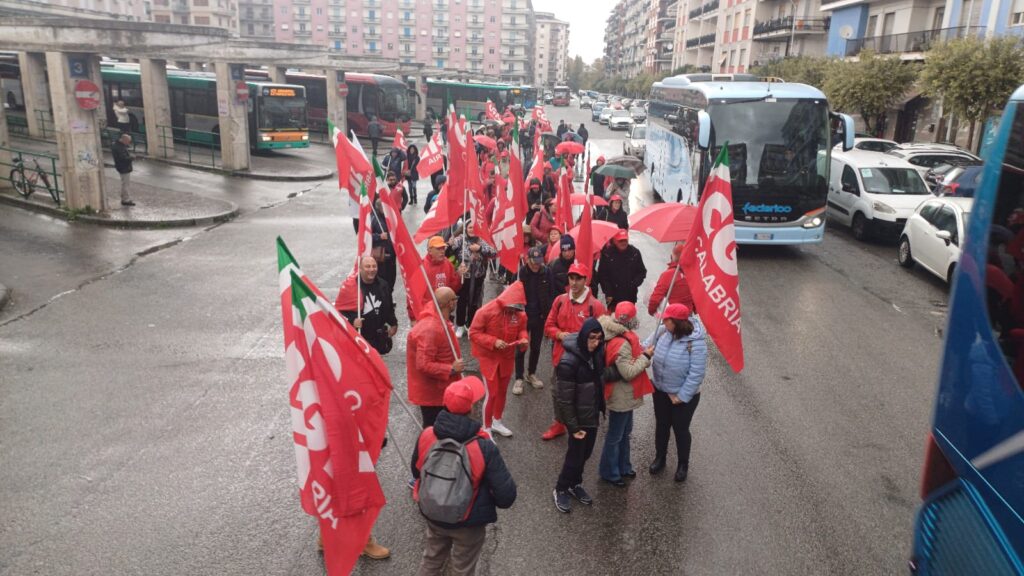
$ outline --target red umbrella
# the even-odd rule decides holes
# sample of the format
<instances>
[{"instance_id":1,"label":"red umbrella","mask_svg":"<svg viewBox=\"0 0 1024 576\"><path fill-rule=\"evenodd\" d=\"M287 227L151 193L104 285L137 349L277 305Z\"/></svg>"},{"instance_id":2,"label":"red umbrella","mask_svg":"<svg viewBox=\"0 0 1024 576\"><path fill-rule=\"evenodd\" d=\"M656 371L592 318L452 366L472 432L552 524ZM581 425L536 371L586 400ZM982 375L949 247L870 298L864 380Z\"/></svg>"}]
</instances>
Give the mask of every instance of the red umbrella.
<instances>
[{"instance_id":1,"label":"red umbrella","mask_svg":"<svg viewBox=\"0 0 1024 576\"><path fill-rule=\"evenodd\" d=\"M615 224L604 221L592 221L592 244L593 256L598 255L603 247L621 229ZM579 239L580 226L579 225L569 230L568 234L578 241Z\"/></svg>"},{"instance_id":2,"label":"red umbrella","mask_svg":"<svg viewBox=\"0 0 1024 576\"><path fill-rule=\"evenodd\" d=\"M497 147L496 141L492 138L484 135L477 135L473 137L477 143L491 150L495 150Z\"/></svg>"},{"instance_id":3,"label":"red umbrella","mask_svg":"<svg viewBox=\"0 0 1024 576\"><path fill-rule=\"evenodd\" d=\"M587 196L589 196L591 205L594 206L607 206L609 202L602 197L594 195L590 195L579 193L575 193L570 196L572 205L583 205Z\"/></svg>"},{"instance_id":4,"label":"red umbrella","mask_svg":"<svg viewBox=\"0 0 1024 576\"><path fill-rule=\"evenodd\" d=\"M687 240L698 212L696 206L668 202L648 206L629 216L630 230L641 232L650 236L660 242L675 242Z\"/></svg>"},{"instance_id":5,"label":"red umbrella","mask_svg":"<svg viewBox=\"0 0 1024 576\"><path fill-rule=\"evenodd\" d=\"M585 149L583 144L572 141L560 142L555 148L556 155L571 154L582 154Z\"/></svg>"}]
</instances>

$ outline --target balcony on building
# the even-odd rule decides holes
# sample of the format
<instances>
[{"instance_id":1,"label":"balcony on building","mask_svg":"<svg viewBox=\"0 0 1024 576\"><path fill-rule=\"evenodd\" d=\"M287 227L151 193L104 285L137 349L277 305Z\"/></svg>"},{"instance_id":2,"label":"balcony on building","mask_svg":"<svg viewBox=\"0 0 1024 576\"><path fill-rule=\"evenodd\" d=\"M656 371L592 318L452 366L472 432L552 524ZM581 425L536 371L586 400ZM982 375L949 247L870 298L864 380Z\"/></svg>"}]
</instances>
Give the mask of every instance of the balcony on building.
<instances>
[{"instance_id":1,"label":"balcony on building","mask_svg":"<svg viewBox=\"0 0 1024 576\"><path fill-rule=\"evenodd\" d=\"M364 54L369 55L379 55L382 53L382 49L379 47L374 48L366 47L364 49Z\"/></svg>"},{"instance_id":2,"label":"balcony on building","mask_svg":"<svg viewBox=\"0 0 1024 576\"><path fill-rule=\"evenodd\" d=\"M399 5L399 9L415 9L416 4L414 0L400 0Z\"/></svg>"},{"instance_id":3,"label":"balcony on building","mask_svg":"<svg viewBox=\"0 0 1024 576\"><path fill-rule=\"evenodd\" d=\"M466 43L472 45L476 45L483 44L484 40L483 36L466 36Z\"/></svg>"},{"instance_id":4,"label":"balcony on building","mask_svg":"<svg viewBox=\"0 0 1024 576\"><path fill-rule=\"evenodd\" d=\"M448 0L433 0L432 5L435 10L446 10L449 8L449 4Z\"/></svg>"},{"instance_id":5,"label":"balcony on building","mask_svg":"<svg viewBox=\"0 0 1024 576\"><path fill-rule=\"evenodd\" d=\"M301 37L311 37L312 33L312 30L308 28L302 29L296 28L294 31L294 35L296 38Z\"/></svg>"},{"instance_id":6,"label":"balcony on building","mask_svg":"<svg viewBox=\"0 0 1024 576\"><path fill-rule=\"evenodd\" d=\"M345 28L341 27L342 28L328 30L328 37L332 39L343 39L347 37L347 32Z\"/></svg>"},{"instance_id":7,"label":"balcony on building","mask_svg":"<svg viewBox=\"0 0 1024 576\"><path fill-rule=\"evenodd\" d=\"M363 0L363 8L381 8L381 0Z\"/></svg>"},{"instance_id":8,"label":"balcony on building","mask_svg":"<svg viewBox=\"0 0 1024 576\"><path fill-rule=\"evenodd\" d=\"M381 39L381 34L380 30L373 30L365 29L362 35L364 39L377 40Z\"/></svg>"},{"instance_id":9,"label":"balcony on building","mask_svg":"<svg viewBox=\"0 0 1024 576\"><path fill-rule=\"evenodd\" d=\"M416 20L415 13L410 13L408 17L403 14L401 18L399 18L399 23L405 25L416 25Z\"/></svg>"},{"instance_id":10,"label":"balcony on building","mask_svg":"<svg viewBox=\"0 0 1024 576\"><path fill-rule=\"evenodd\" d=\"M794 25L794 19L792 15L763 21L755 21L753 36L753 41L788 41L791 35L823 35L829 31L831 18L827 17L823 19L811 19L797 18Z\"/></svg>"},{"instance_id":11,"label":"balcony on building","mask_svg":"<svg viewBox=\"0 0 1024 576\"><path fill-rule=\"evenodd\" d=\"M364 15L363 19L363 23L369 25L381 25L381 17L378 15L369 16L371 15Z\"/></svg>"},{"instance_id":12,"label":"balcony on building","mask_svg":"<svg viewBox=\"0 0 1024 576\"><path fill-rule=\"evenodd\" d=\"M847 39L846 44L845 57L857 56L862 50L869 49L879 54L922 54L931 48L933 44L960 38L971 37L984 37L985 27L971 26L927 30L900 34L885 35L856 39Z\"/></svg>"}]
</instances>

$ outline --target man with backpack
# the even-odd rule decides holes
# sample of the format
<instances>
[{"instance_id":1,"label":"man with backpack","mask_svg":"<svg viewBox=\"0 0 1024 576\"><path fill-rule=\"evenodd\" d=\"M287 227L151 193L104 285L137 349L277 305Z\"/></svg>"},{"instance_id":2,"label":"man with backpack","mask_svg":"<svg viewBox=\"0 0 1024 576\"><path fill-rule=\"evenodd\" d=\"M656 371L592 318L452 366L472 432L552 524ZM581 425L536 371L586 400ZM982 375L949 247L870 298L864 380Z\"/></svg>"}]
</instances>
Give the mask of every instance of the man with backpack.
<instances>
[{"instance_id":1,"label":"man with backpack","mask_svg":"<svg viewBox=\"0 0 1024 576\"><path fill-rule=\"evenodd\" d=\"M473 575L485 542L486 525L497 521L496 507L506 509L512 506L517 496L516 485L497 447L481 429L481 424L469 417L474 405L484 397L484 386L480 379L472 376L455 381L444 392L444 410L438 415L434 425L423 430L413 451L411 465L415 482L413 496L427 520L427 539L418 576L441 575L447 562L449 575Z\"/></svg>"}]
</instances>

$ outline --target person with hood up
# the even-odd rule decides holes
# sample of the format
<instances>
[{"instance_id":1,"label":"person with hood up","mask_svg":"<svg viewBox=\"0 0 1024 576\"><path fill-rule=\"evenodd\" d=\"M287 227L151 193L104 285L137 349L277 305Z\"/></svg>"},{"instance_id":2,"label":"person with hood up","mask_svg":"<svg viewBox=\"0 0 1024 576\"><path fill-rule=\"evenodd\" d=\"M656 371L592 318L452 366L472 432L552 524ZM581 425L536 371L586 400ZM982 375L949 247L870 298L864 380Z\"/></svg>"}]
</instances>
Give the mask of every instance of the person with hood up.
<instances>
[{"instance_id":1,"label":"person with hood up","mask_svg":"<svg viewBox=\"0 0 1024 576\"><path fill-rule=\"evenodd\" d=\"M456 315L456 333L461 338L465 332L465 328L471 324L476 313L482 303L484 284L488 266L488 262L498 256L495 248L474 233L474 224L471 219L466 226L465 232L452 240L452 251L459 263L459 269L464 276L464 280L459 293L459 299Z\"/></svg>"},{"instance_id":2,"label":"person with hood up","mask_svg":"<svg viewBox=\"0 0 1024 576\"><path fill-rule=\"evenodd\" d=\"M379 274L393 291L397 275L397 266L394 247L383 210L381 201L379 197L374 203L373 214L370 219L372 238L372 256L378 261Z\"/></svg>"},{"instance_id":3,"label":"person with hood up","mask_svg":"<svg viewBox=\"0 0 1024 576\"><path fill-rule=\"evenodd\" d=\"M608 426L599 466L599 475L602 480L615 486L622 487L626 486L624 478L635 478L636 473L631 463L630 446L634 410L643 405L643 396L653 393L653 386L646 372L651 362L635 331L638 325L635 306L628 302L620 302L616 307L613 314L605 315L598 318L605 335L605 360L607 365L616 367L620 380L606 380L604 392L608 410Z\"/></svg>"},{"instance_id":4,"label":"person with hood up","mask_svg":"<svg viewBox=\"0 0 1024 576\"><path fill-rule=\"evenodd\" d=\"M480 428L480 423L470 418L473 405L485 396L484 387L478 378L471 376L451 383L444 392L444 410L439 413L433 426L422 431L411 457L411 468L414 479L413 496L418 501L420 494L421 472L432 447L438 440L450 438L466 445L470 460L471 478L475 494L466 518L455 524L447 524L427 519L426 544L417 576L442 576L447 563L449 574L473 576L485 543L487 525L497 522L496 508L509 509L517 499L517 487L497 447Z\"/></svg>"},{"instance_id":5,"label":"person with hood up","mask_svg":"<svg viewBox=\"0 0 1024 576\"><path fill-rule=\"evenodd\" d=\"M609 200L609 206L603 210L599 219L615 224L621 229L625 230L629 229L628 215L623 209L623 201L621 196L614 194Z\"/></svg>"},{"instance_id":6,"label":"person with hood up","mask_svg":"<svg viewBox=\"0 0 1024 576\"><path fill-rule=\"evenodd\" d=\"M575 262L576 252L575 240L569 234L561 237L558 256L552 260L550 265L554 279L554 294L564 294L569 287L568 272Z\"/></svg>"},{"instance_id":7,"label":"person with hood up","mask_svg":"<svg viewBox=\"0 0 1024 576\"><path fill-rule=\"evenodd\" d=\"M605 175L596 173L596 171L591 171L591 180L594 195L605 199ZM595 169L605 164L605 156L599 156L596 161Z\"/></svg>"},{"instance_id":8,"label":"person with hood up","mask_svg":"<svg viewBox=\"0 0 1024 576\"><path fill-rule=\"evenodd\" d=\"M659 277L650 297L648 305L648 312L651 316L655 316L663 300L668 297L667 305L679 303L685 305L691 310L695 311L692 295L682 269L678 263L683 247L683 243L679 243L674 246L667 268ZM671 293L668 292L671 284Z\"/></svg>"},{"instance_id":9,"label":"person with hood up","mask_svg":"<svg viewBox=\"0 0 1024 576\"><path fill-rule=\"evenodd\" d=\"M549 267L545 265L545 251L543 247L537 246L529 249L527 261L519 270L519 278L524 288L526 303L527 331L529 336L529 361L526 381L535 389L543 388L543 383L536 375L537 367L544 334L543 328L553 300L556 294L554 278ZM515 380L512 390L513 395L522 395L524 387L524 367L526 351L518 350L515 357Z\"/></svg>"},{"instance_id":10,"label":"person with hood up","mask_svg":"<svg viewBox=\"0 0 1024 576\"><path fill-rule=\"evenodd\" d=\"M647 272L641 253L636 247L629 244L628 230L620 230L602 250L599 263L599 282L601 290L605 297L607 307L614 307L618 302L627 301L636 304L638 293L638 289L644 282Z\"/></svg>"},{"instance_id":11,"label":"person with hood up","mask_svg":"<svg viewBox=\"0 0 1024 576\"><path fill-rule=\"evenodd\" d=\"M586 145L589 138L589 133L582 122L576 132L582 140L582 144Z\"/></svg>"},{"instance_id":12,"label":"person with hood up","mask_svg":"<svg viewBox=\"0 0 1024 576\"><path fill-rule=\"evenodd\" d=\"M539 178L530 178L527 190L527 201L528 209L525 220L525 224L530 224L535 216L543 207L546 197L543 192L542 183Z\"/></svg>"},{"instance_id":13,"label":"person with hood up","mask_svg":"<svg viewBox=\"0 0 1024 576\"><path fill-rule=\"evenodd\" d=\"M397 321L392 295L392 290L383 279L379 277L377 261L370 256L362 256L358 274L350 275L342 284L335 304L336 308L360 333L369 344L382 355L387 354L392 348L392 339L397 331ZM360 282L357 291L356 281Z\"/></svg>"},{"instance_id":14,"label":"person with hood up","mask_svg":"<svg viewBox=\"0 0 1024 576\"><path fill-rule=\"evenodd\" d=\"M383 160L381 163L381 167L385 173L393 173L400 178L404 176L404 162L406 159L406 152L398 148L392 148L387 156Z\"/></svg>"},{"instance_id":15,"label":"person with hood up","mask_svg":"<svg viewBox=\"0 0 1024 576\"><path fill-rule=\"evenodd\" d=\"M553 341L552 352L552 365L557 366L561 360L564 353L563 342L568 335L580 330L586 319L598 317L607 313L605 306L592 295L587 284L588 269L575 263L568 271L568 290L555 298L546 320L544 329L545 335ZM565 424L557 420L543 433L542 439L551 440L566 432Z\"/></svg>"},{"instance_id":16,"label":"person with hood up","mask_svg":"<svg viewBox=\"0 0 1024 576\"><path fill-rule=\"evenodd\" d=\"M555 220L557 212L557 206L554 197L549 197L544 200L543 207L534 215L530 223L531 234L536 242L541 243L547 243L549 231L555 226Z\"/></svg>"},{"instance_id":17,"label":"person with hood up","mask_svg":"<svg viewBox=\"0 0 1024 576\"><path fill-rule=\"evenodd\" d=\"M417 191L417 183L420 177L417 169L420 159L418 148L414 144L410 144L407 150L407 166L405 179L406 179L408 191L410 198L409 204L418 204Z\"/></svg>"},{"instance_id":18,"label":"person with hood up","mask_svg":"<svg viewBox=\"0 0 1024 576\"><path fill-rule=\"evenodd\" d=\"M557 421L566 427L570 434L562 469L553 491L554 502L557 509L565 514L571 512L571 497L585 505L591 505L593 500L582 484L584 468L595 447L600 415L605 411L603 384L606 370L604 346L605 335L597 318L586 318L577 333L566 334L562 340L563 354L555 369L555 385L553 389L554 408Z\"/></svg>"},{"instance_id":19,"label":"person with hood up","mask_svg":"<svg viewBox=\"0 0 1024 576\"><path fill-rule=\"evenodd\" d=\"M557 195L558 188L555 171L549 161L543 164L543 171L542 186L546 197L549 198L554 199Z\"/></svg>"},{"instance_id":20,"label":"person with hood up","mask_svg":"<svg viewBox=\"0 0 1024 576\"><path fill-rule=\"evenodd\" d=\"M692 439L689 427L700 398L700 388L705 376L707 353L704 328L698 317L690 314L690 310L683 304L672 304L666 308L662 318L662 325L644 343L648 348L645 353L652 357L654 394L653 399L655 419L655 458L649 467L649 472L653 475L660 473L665 467L670 433L675 435L677 455L677 467L674 478L677 483L687 479Z\"/></svg>"},{"instance_id":21,"label":"person with hood up","mask_svg":"<svg viewBox=\"0 0 1024 576\"><path fill-rule=\"evenodd\" d=\"M437 288L434 293L441 312L439 317L437 308L432 304L409 332L406 353L406 364L409 402L420 407L424 427L431 426L442 409L444 392L449 384L460 378L464 368L459 341L454 335L454 329L449 319L456 306L457 296L450 287Z\"/></svg>"},{"instance_id":22,"label":"person with hood up","mask_svg":"<svg viewBox=\"0 0 1024 576\"><path fill-rule=\"evenodd\" d=\"M610 183L606 178L604 184L604 195L609 198L613 195L617 194L623 197L628 197L630 186L629 179L623 178L612 178Z\"/></svg>"},{"instance_id":23,"label":"person with hood up","mask_svg":"<svg viewBox=\"0 0 1024 576\"><path fill-rule=\"evenodd\" d=\"M470 329L471 352L478 361L487 387L487 395L484 406L484 428L505 437L512 437L512 432L501 421L507 399L508 387L512 375L516 350L524 350L529 342L525 309L526 303L525 292L522 282L516 281L510 285L499 295L480 309L473 320Z\"/></svg>"}]
</instances>

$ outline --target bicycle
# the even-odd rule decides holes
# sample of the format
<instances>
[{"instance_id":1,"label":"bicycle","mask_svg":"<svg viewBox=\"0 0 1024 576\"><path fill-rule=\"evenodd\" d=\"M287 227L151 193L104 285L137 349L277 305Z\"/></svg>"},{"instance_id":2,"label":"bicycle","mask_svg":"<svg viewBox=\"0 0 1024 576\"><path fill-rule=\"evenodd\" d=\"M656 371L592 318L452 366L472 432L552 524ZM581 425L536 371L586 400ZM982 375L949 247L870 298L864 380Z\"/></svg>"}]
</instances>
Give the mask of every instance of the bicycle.
<instances>
[{"instance_id":1,"label":"bicycle","mask_svg":"<svg viewBox=\"0 0 1024 576\"><path fill-rule=\"evenodd\" d=\"M56 186L51 184L48 173L43 170L36 158L32 159L36 170L26 173L24 159L19 155L14 161L14 167L10 173L9 178L16 191L22 196L27 198L35 191L37 187L44 186L54 201L59 207L60 203L59 191Z\"/></svg>"}]
</instances>

